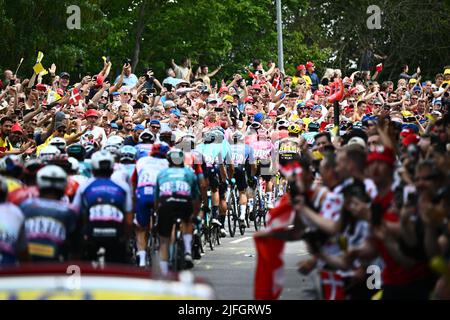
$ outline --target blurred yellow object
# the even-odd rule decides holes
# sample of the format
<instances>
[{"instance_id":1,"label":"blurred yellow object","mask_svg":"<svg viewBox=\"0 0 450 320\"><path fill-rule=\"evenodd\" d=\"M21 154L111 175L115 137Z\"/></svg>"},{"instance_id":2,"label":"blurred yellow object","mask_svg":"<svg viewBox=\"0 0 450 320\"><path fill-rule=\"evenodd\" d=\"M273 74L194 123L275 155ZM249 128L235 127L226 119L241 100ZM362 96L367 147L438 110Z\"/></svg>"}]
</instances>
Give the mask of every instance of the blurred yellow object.
<instances>
[{"instance_id":1,"label":"blurred yellow object","mask_svg":"<svg viewBox=\"0 0 450 320\"><path fill-rule=\"evenodd\" d=\"M323 158L323 156L321 152L316 150L317 151L313 151L313 156L314 160L322 160Z\"/></svg>"},{"instance_id":2,"label":"blurred yellow object","mask_svg":"<svg viewBox=\"0 0 450 320\"><path fill-rule=\"evenodd\" d=\"M372 296L371 300L380 300L382 299L383 291L384 290L379 290L377 293Z\"/></svg>"},{"instance_id":3,"label":"blurred yellow object","mask_svg":"<svg viewBox=\"0 0 450 320\"><path fill-rule=\"evenodd\" d=\"M436 256L431 259L430 264L431 269L437 273L445 277L445 278L449 283L450 281L450 270L448 265L444 258L440 256Z\"/></svg>"},{"instance_id":4,"label":"blurred yellow object","mask_svg":"<svg viewBox=\"0 0 450 320\"><path fill-rule=\"evenodd\" d=\"M401 112L404 117L408 117L413 116L413 113L409 111L405 110L401 111Z\"/></svg>"}]
</instances>

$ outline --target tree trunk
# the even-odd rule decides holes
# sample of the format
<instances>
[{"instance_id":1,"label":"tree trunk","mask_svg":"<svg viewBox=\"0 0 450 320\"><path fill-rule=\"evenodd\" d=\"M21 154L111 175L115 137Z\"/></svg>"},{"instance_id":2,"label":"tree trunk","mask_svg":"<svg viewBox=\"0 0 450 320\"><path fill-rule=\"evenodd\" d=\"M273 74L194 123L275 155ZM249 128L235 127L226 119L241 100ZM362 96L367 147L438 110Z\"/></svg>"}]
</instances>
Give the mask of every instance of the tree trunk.
<instances>
[{"instance_id":1,"label":"tree trunk","mask_svg":"<svg viewBox=\"0 0 450 320\"><path fill-rule=\"evenodd\" d=\"M147 0L143 0L143 1L140 7L139 12L137 23L135 41L134 51L132 61L132 72L134 73L139 62L139 58L141 45L141 40L142 36L145 26L145 13L147 2Z\"/></svg>"}]
</instances>

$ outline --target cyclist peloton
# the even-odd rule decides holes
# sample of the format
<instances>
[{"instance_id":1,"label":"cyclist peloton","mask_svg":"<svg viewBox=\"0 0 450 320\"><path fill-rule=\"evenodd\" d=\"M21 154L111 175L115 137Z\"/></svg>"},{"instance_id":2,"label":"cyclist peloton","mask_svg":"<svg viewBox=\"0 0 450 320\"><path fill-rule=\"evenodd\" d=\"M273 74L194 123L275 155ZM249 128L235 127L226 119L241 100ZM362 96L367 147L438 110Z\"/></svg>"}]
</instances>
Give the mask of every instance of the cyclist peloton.
<instances>
[{"instance_id":1,"label":"cyclist peloton","mask_svg":"<svg viewBox=\"0 0 450 320\"><path fill-rule=\"evenodd\" d=\"M185 252L185 268L189 269L193 267L192 252L192 238L193 226L191 221L193 214L197 216L200 206L200 195L197 178L193 170L184 165L184 154L182 150L178 149L172 149L167 154L167 159L169 163L169 168L165 169L158 174L155 190L155 209L158 215L158 231L160 238L160 267L163 275L168 274L169 239L175 222L178 217L182 220L183 239Z\"/></svg>"},{"instance_id":2,"label":"cyclist peloton","mask_svg":"<svg viewBox=\"0 0 450 320\"><path fill-rule=\"evenodd\" d=\"M164 169L168 168L169 164L166 158L167 153L171 147L165 143L152 144L151 153L147 156L143 156L137 161L135 169L132 175L131 181L133 186L137 226L136 231L138 265L142 267L146 266L146 254L149 232L155 223L155 221L151 221L152 214L154 206L154 198L156 179L159 173Z\"/></svg>"},{"instance_id":3,"label":"cyclist peloton","mask_svg":"<svg viewBox=\"0 0 450 320\"><path fill-rule=\"evenodd\" d=\"M75 196L73 203L80 211L83 221L84 251L84 258L90 261L96 260L98 251L102 247L106 250L105 255L105 262L112 262L123 263L127 262L126 249L126 241L130 233L133 221L131 192L129 186L122 181L113 181L111 178L114 166L114 158L112 154L104 149L93 154L91 160L93 175L86 183L79 187Z\"/></svg>"},{"instance_id":4,"label":"cyclist peloton","mask_svg":"<svg viewBox=\"0 0 450 320\"><path fill-rule=\"evenodd\" d=\"M203 139L203 143L198 145L197 150L202 156L202 165L203 171L208 181L208 186L211 191L211 210L212 218L211 223L220 226L220 236L225 238L226 232L224 227L227 208L226 198L227 184L228 177L232 177L233 169L230 159L230 147L228 142L224 140L224 136L223 132L213 127L211 130L206 132ZM219 207L220 209L220 217L219 214Z\"/></svg>"},{"instance_id":5,"label":"cyclist peloton","mask_svg":"<svg viewBox=\"0 0 450 320\"><path fill-rule=\"evenodd\" d=\"M247 197L246 192L248 185L247 180L247 176L254 178L256 174L256 165L254 157L254 152L252 147L244 142L244 135L239 131L235 131L231 137L231 160L234 167L234 177L236 181L236 185L239 192L239 222L241 227L245 226L245 218L247 203Z\"/></svg>"}]
</instances>

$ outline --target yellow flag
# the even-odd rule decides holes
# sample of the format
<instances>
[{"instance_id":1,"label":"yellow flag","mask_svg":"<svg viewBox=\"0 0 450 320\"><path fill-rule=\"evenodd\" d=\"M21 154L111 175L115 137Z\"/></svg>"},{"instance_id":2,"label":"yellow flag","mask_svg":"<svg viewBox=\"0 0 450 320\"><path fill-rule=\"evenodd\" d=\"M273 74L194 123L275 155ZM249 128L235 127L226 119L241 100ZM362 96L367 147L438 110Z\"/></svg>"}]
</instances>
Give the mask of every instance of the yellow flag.
<instances>
[{"instance_id":1,"label":"yellow flag","mask_svg":"<svg viewBox=\"0 0 450 320\"><path fill-rule=\"evenodd\" d=\"M61 96L56 92L52 90L49 90L47 97L47 104L50 104L61 99Z\"/></svg>"},{"instance_id":2,"label":"yellow flag","mask_svg":"<svg viewBox=\"0 0 450 320\"><path fill-rule=\"evenodd\" d=\"M41 71L40 75L43 76L48 74L49 72L48 71L44 69L45 70Z\"/></svg>"},{"instance_id":3,"label":"yellow flag","mask_svg":"<svg viewBox=\"0 0 450 320\"><path fill-rule=\"evenodd\" d=\"M45 70L41 63L37 63L33 68L34 72L37 74L41 73L42 71L46 71Z\"/></svg>"},{"instance_id":4,"label":"yellow flag","mask_svg":"<svg viewBox=\"0 0 450 320\"><path fill-rule=\"evenodd\" d=\"M105 56L104 56L102 56L102 58L104 62L105 64L107 59Z\"/></svg>"},{"instance_id":5,"label":"yellow flag","mask_svg":"<svg viewBox=\"0 0 450 320\"><path fill-rule=\"evenodd\" d=\"M332 130L330 131L332 136L334 137L337 136L338 130L339 130L339 126L334 126Z\"/></svg>"},{"instance_id":6,"label":"yellow flag","mask_svg":"<svg viewBox=\"0 0 450 320\"><path fill-rule=\"evenodd\" d=\"M36 62L36 64L39 64L42 60L44 56L44 54L40 51L39 50Z\"/></svg>"}]
</instances>

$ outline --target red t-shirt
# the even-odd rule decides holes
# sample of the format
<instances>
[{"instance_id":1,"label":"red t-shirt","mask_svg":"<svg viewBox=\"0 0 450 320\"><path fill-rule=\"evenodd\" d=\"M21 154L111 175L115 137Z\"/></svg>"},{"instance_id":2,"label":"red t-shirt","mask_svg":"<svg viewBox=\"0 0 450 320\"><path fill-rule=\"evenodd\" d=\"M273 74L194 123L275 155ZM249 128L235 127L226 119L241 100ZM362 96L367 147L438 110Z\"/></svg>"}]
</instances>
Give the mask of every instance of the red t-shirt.
<instances>
[{"instance_id":1,"label":"red t-shirt","mask_svg":"<svg viewBox=\"0 0 450 320\"><path fill-rule=\"evenodd\" d=\"M375 245L385 263L385 267L382 275L384 284L391 285L400 285L405 284L420 278L428 273L429 271L428 265L424 262L417 262L412 268L408 269L396 262L392 256L391 256L381 240L375 238ZM391 191L383 197L378 196L374 201L382 206L383 210L383 220L387 222L399 222L399 216L393 212L389 210L393 200L394 193Z\"/></svg>"}]
</instances>

